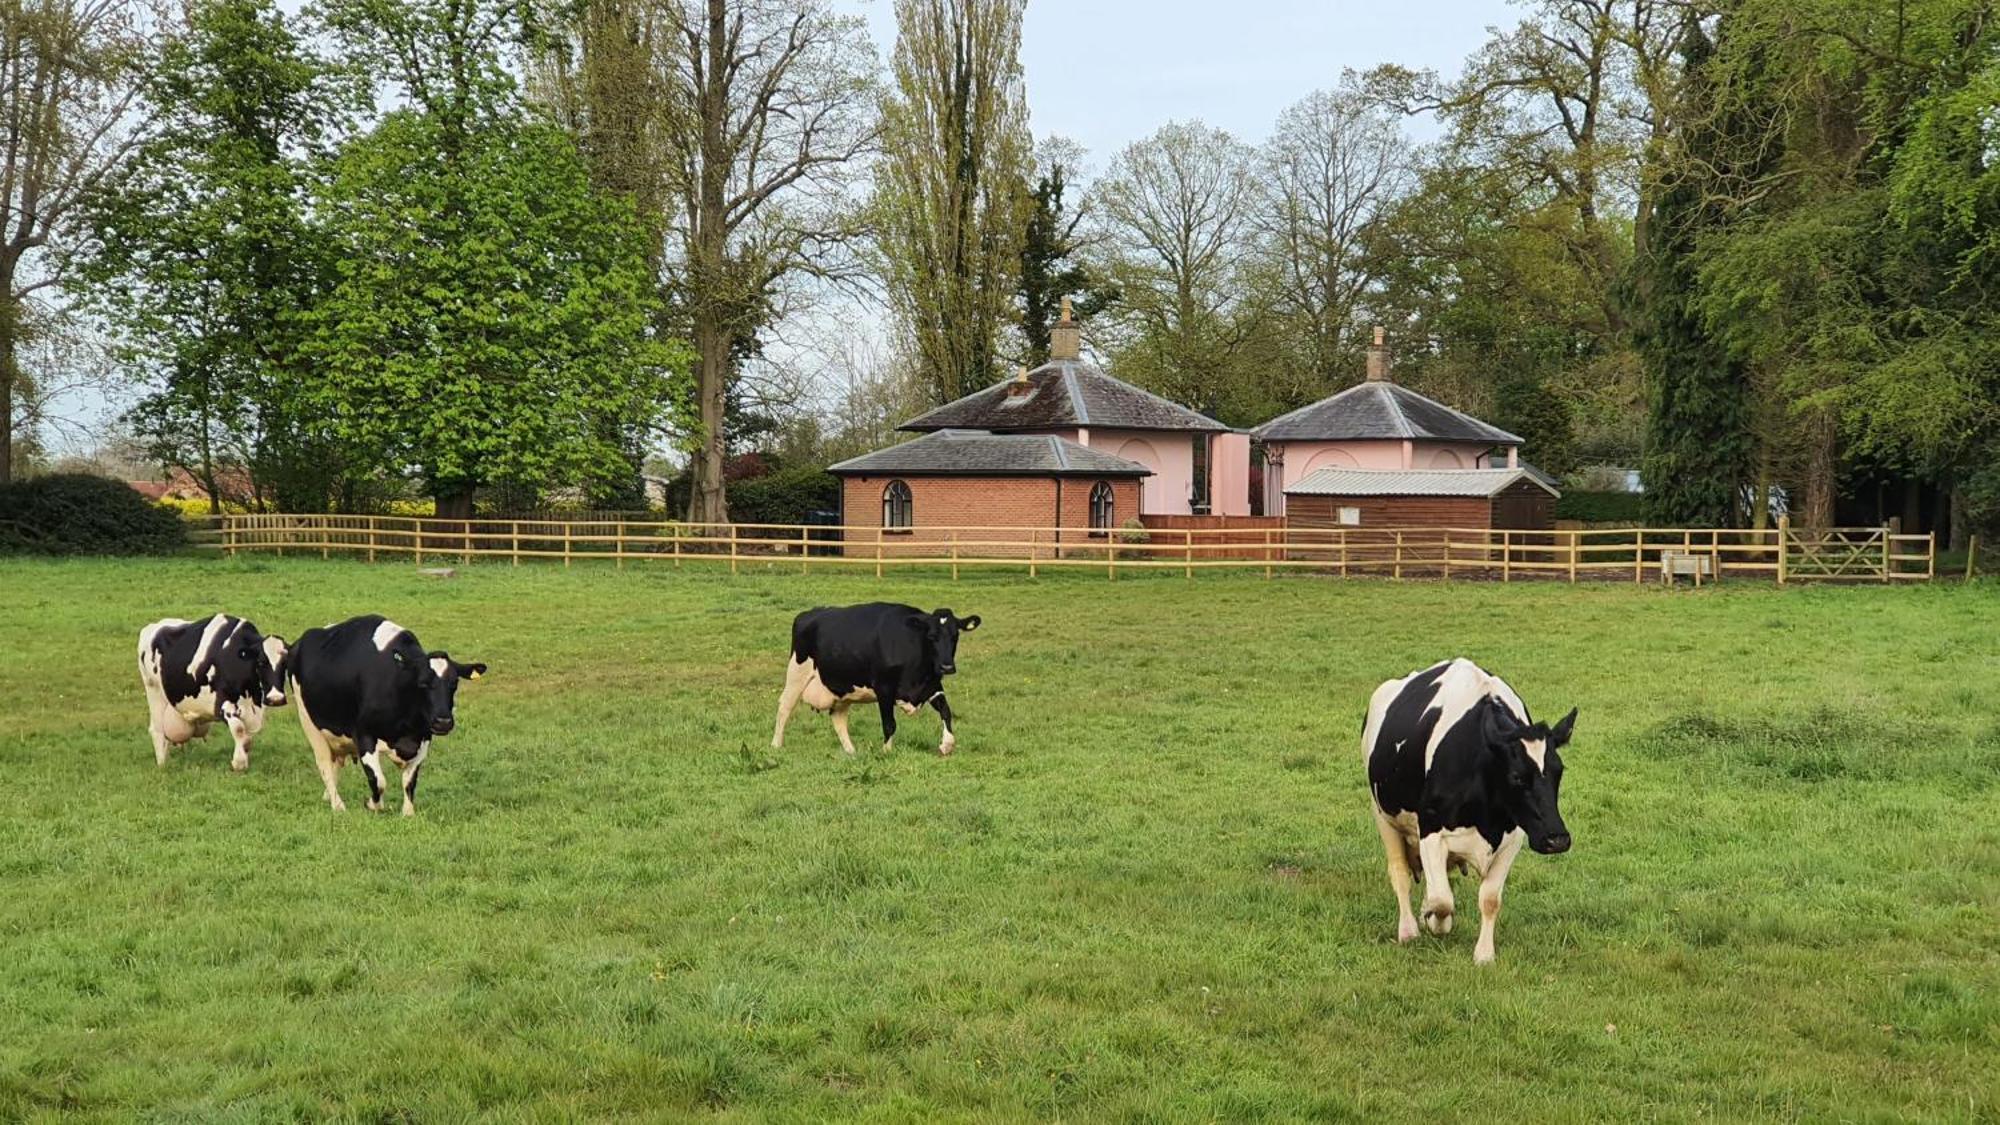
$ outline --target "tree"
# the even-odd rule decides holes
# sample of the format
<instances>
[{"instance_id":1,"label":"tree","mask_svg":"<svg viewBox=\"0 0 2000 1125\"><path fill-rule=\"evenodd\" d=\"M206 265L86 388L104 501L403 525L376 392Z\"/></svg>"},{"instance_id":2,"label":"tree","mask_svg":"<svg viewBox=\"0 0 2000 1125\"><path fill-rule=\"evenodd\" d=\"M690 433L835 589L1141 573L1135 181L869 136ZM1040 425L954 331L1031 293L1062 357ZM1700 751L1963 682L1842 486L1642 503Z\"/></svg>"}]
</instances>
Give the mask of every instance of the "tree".
<instances>
[{"instance_id":1,"label":"tree","mask_svg":"<svg viewBox=\"0 0 2000 1125\"><path fill-rule=\"evenodd\" d=\"M1713 49L1699 25L1689 27L1681 52L1690 78L1685 94L1694 126L1684 130L1675 143L1687 150L1660 188L1635 271L1633 326L1648 385L1648 434L1642 470L1647 518L1660 526L1737 527L1743 512L1743 491L1750 478L1751 407L1746 372L1710 334L1700 315L1696 253L1699 240L1720 218L1705 185L1719 155L1709 135L1716 126L1702 106L1709 100L1706 69ZM1760 526L1762 511L1752 512Z\"/></svg>"},{"instance_id":2,"label":"tree","mask_svg":"<svg viewBox=\"0 0 2000 1125\"><path fill-rule=\"evenodd\" d=\"M885 281L903 330L912 340L921 373L937 402L949 401L994 379L999 334L1007 317L1018 268L1023 219L1022 187L1030 160L1025 98L1018 56L1025 0L897 0L898 35L893 64L895 86L884 107L884 153L877 169L876 217Z\"/></svg>"},{"instance_id":3,"label":"tree","mask_svg":"<svg viewBox=\"0 0 2000 1125\"><path fill-rule=\"evenodd\" d=\"M1027 216L1021 240L1018 276L1019 317L1026 348L1025 363L1032 368L1048 361L1052 327L1059 318L1062 297L1075 297L1075 313L1087 321L1116 302L1116 288L1101 280L1084 260L1088 208L1070 203L1067 194L1082 165L1083 152L1074 142L1058 137L1046 140L1037 154L1037 175L1027 204Z\"/></svg>"},{"instance_id":4,"label":"tree","mask_svg":"<svg viewBox=\"0 0 2000 1125\"><path fill-rule=\"evenodd\" d=\"M1249 220L1257 242L1252 278L1260 330L1271 353L1270 373L1284 384L1279 394L1296 404L1315 399L1352 380L1360 369L1360 307L1367 288L1377 279L1364 252L1364 235L1370 224L1409 189L1414 179L1410 148L1393 117L1354 91L1316 92L1285 110L1259 156L1261 192Z\"/></svg>"},{"instance_id":5,"label":"tree","mask_svg":"<svg viewBox=\"0 0 2000 1125\"><path fill-rule=\"evenodd\" d=\"M32 294L60 282L60 256L34 261L29 256L71 238L80 201L118 164L130 147L143 46L139 14L128 0L0 0L0 365L0 483L12 478L16 388L23 378L18 359Z\"/></svg>"},{"instance_id":6,"label":"tree","mask_svg":"<svg viewBox=\"0 0 2000 1125\"><path fill-rule=\"evenodd\" d=\"M680 240L669 256L669 277L697 354L696 394L699 447L694 456L689 520L720 523L728 518L723 470L727 445L726 408L741 351L767 317L779 287L794 275L830 276L842 272L841 252L860 230L850 191L876 141L874 56L858 20L835 15L825 0L675 0L673 32L656 65L681 116L667 133L677 205L673 226Z\"/></svg>"},{"instance_id":7,"label":"tree","mask_svg":"<svg viewBox=\"0 0 2000 1125\"><path fill-rule=\"evenodd\" d=\"M685 394L677 376L680 353L651 334L658 310L643 229L629 203L599 194L571 137L557 125L524 118L497 49L518 34L513 7L448 0L414 4L353 0L332 15L356 55L401 88L407 104L343 147L317 202L338 267L328 293L308 312L306 348L317 370L302 403L326 434L395 471L414 469L430 484L440 515L469 516L475 489L491 484L536 489L579 483L602 490L632 471L624 434L653 429Z\"/></svg>"},{"instance_id":8,"label":"tree","mask_svg":"<svg viewBox=\"0 0 2000 1125\"><path fill-rule=\"evenodd\" d=\"M311 306L326 278L326 250L306 217L311 163L342 122L345 98L329 67L306 50L270 0L202 0L189 8L186 32L165 45L144 92L151 124L143 141L90 204L90 225L98 237L81 269L90 305L117 336L122 359L153 376L157 386L132 416L158 460L188 469L204 484L219 512L218 469L227 463L248 467L260 497L270 490L283 511L324 509L345 472L339 447L305 441L305 426L292 409L299 388L311 377L301 356L299 310Z\"/></svg>"},{"instance_id":9,"label":"tree","mask_svg":"<svg viewBox=\"0 0 2000 1125\"><path fill-rule=\"evenodd\" d=\"M1172 123L1123 150L1097 187L1094 200L1102 230L1102 269L1122 295L1112 360L1121 375L1196 409L1217 410L1237 388L1234 364L1246 327L1237 315L1251 201L1250 150L1225 131L1196 122Z\"/></svg>"}]
</instances>

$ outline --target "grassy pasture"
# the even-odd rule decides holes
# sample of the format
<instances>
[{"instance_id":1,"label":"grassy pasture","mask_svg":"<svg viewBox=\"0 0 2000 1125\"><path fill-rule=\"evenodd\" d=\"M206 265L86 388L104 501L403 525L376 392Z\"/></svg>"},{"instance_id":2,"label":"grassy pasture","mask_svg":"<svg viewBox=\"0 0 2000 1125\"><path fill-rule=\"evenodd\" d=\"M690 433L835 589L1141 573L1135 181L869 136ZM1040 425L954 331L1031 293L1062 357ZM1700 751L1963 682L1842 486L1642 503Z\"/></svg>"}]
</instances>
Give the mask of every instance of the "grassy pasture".
<instances>
[{"instance_id":1,"label":"grassy pasture","mask_svg":"<svg viewBox=\"0 0 2000 1125\"><path fill-rule=\"evenodd\" d=\"M1226 576L891 577L479 566L439 583L403 567L292 560L0 564L0 1118L176 1120L1098 1120L1994 1120L2000 1106L2000 610L1992 587L1662 591L1653 588L1404 584ZM131 651L142 622L219 607L286 634L356 612L382 611L493 674L460 690L460 730L434 747L416 820L362 812L359 771L345 771L346 816L328 812L292 711L275 712L246 775L231 774L223 733L154 768ZM1477 906L1460 880L1458 932L1400 947L1355 745L1366 697L1379 680L1458 652L1503 673L1540 714L1582 709L1563 798L1575 851L1516 864L1492 967L1471 965ZM842 760L827 720L802 710L783 753L767 751L790 617L798 608L886 595L985 618L960 649L958 755L937 758L935 716L908 718L894 753L881 754L872 709L855 711L860 760Z\"/></svg>"}]
</instances>

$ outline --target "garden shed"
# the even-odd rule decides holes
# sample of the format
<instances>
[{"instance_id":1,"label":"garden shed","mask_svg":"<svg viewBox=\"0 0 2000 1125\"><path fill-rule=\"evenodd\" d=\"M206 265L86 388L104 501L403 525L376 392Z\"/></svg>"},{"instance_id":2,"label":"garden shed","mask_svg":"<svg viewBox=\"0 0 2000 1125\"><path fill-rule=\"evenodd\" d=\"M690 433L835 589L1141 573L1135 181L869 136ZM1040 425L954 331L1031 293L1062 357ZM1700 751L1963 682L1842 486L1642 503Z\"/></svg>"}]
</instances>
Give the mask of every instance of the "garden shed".
<instances>
[{"instance_id":1,"label":"garden shed","mask_svg":"<svg viewBox=\"0 0 2000 1125\"><path fill-rule=\"evenodd\" d=\"M1322 468L1285 489L1287 519L1294 528L1337 528L1390 529L1437 528L1544 530L1553 528L1554 504L1561 494L1547 478L1526 467L1507 468L1394 470Z\"/></svg>"}]
</instances>

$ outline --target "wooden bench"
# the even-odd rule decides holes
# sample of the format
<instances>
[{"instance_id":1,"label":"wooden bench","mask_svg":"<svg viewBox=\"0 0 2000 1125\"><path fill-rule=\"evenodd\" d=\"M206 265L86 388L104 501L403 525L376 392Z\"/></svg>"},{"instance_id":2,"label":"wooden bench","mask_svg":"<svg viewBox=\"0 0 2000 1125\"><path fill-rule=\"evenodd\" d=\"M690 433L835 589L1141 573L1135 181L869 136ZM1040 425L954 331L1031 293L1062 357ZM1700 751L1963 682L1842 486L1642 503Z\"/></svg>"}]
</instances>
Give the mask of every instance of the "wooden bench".
<instances>
[{"instance_id":1,"label":"wooden bench","mask_svg":"<svg viewBox=\"0 0 2000 1125\"><path fill-rule=\"evenodd\" d=\"M1663 549L1660 555L1660 573L1662 583L1672 583L1684 575L1691 577L1695 586L1699 587L1704 576L1714 579L1715 573L1715 555L1709 552L1672 549Z\"/></svg>"}]
</instances>

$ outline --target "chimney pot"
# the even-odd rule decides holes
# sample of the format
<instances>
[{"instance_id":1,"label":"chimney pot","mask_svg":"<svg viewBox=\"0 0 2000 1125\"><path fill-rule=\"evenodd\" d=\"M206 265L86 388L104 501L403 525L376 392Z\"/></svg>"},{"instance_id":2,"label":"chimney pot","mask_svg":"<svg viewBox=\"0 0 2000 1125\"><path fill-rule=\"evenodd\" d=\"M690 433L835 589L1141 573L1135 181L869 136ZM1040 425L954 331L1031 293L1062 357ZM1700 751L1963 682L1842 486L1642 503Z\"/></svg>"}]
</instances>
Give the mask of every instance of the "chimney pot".
<instances>
[{"instance_id":1,"label":"chimney pot","mask_svg":"<svg viewBox=\"0 0 2000 1125\"><path fill-rule=\"evenodd\" d=\"M1372 343L1367 350L1366 379L1370 382L1384 382L1389 380L1389 349L1385 342L1385 332L1383 326L1374 326Z\"/></svg>"},{"instance_id":2,"label":"chimney pot","mask_svg":"<svg viewBox=\"0 0 2000 1125\"><path fill-rule=\"evenodd\" d=\"M1050 360L1080 360L1080 326L1073 320L1070 296L1064 295L1060 303L1060 320L1050 328Z\"/></svg>"}]
</instances>

